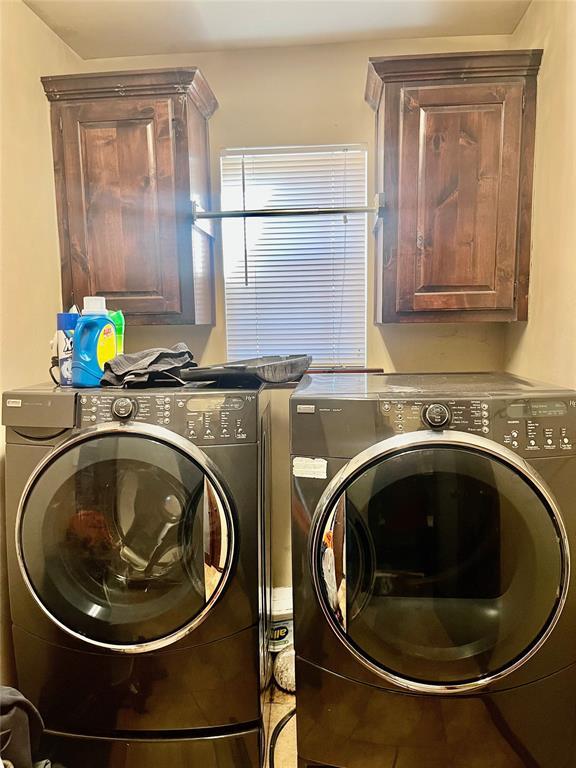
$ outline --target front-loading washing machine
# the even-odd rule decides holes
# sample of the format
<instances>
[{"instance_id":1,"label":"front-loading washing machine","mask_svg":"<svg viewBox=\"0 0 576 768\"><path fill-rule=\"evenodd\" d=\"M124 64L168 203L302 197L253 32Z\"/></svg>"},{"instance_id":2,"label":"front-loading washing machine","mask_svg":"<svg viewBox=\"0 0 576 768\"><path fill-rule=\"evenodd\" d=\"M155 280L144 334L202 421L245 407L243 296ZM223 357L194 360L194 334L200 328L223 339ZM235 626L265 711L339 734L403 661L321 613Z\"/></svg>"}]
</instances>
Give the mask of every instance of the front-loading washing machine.
<instances>
[{"instance_id":1,"label":"front-loading washing machine","mask_svg":"<svg viewBox=\"0 0 576 768\"><path fill-rule=\"evenodd\" d=\"M292 484L292 528L299 768L574 768L576 764L576 588L570 573L570 553L576 545L576 392L502 374L342 375L305 377L291 398Z\"/></svg>"},{"instance_id":2,"label":"front-loading washing machine","mask_svg":"<svg viewBox=\"0 0 576 768\"><path fill-rule=\"evenodd\" d=\"M6 471L9 588L18 688L40 709L46 728L41 755L69 768L148 768L154 766L221 768L260 768L263 764L262 698L268 675L267 641L269 602L269 499L267 469L270 449L268 396L265 390L190 388L143 390L72 390L41 386L9 392L3 396L3 421L7 428Z\"/></svg>"}]
</instances>

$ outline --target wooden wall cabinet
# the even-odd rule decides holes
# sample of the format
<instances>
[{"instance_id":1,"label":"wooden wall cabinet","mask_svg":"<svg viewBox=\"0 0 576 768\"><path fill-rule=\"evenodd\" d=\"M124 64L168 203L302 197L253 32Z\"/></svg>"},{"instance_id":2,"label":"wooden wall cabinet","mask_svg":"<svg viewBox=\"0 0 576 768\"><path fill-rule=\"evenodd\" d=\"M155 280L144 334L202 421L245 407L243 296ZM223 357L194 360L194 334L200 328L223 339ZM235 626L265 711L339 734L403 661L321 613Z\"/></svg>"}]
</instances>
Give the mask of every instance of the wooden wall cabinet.
<instances>
[{"instance_id":1,"label":"wooden wall cabinet","mask_svg":"<svg viewBox=\"0 0 576 768\"><path fill-rule=\"evenodd\" d=\"M377 113L377 187L384 213L376 228L376 321L381 323L522 320L527 319L536 91L536 81L542 50L370 58L365 98Z\"/></svg>"},{"instance_id":2,"label":"wooden wall cabinet","mask_svg":"<svg viewBox=\"0 0 576 768\"><path fill-rule=\"evenodd\" d=\"M50 105L60 245L63 304L65 309L74 303L80 305L84 295L105 295L109 309L123 309L129 324L214 323L213 236L209 226L191 226L192 200L205 209L211 208L208 120L218 105L205 79L197 68L86 74L41 78Z\"/></svg>"}]
</instances>

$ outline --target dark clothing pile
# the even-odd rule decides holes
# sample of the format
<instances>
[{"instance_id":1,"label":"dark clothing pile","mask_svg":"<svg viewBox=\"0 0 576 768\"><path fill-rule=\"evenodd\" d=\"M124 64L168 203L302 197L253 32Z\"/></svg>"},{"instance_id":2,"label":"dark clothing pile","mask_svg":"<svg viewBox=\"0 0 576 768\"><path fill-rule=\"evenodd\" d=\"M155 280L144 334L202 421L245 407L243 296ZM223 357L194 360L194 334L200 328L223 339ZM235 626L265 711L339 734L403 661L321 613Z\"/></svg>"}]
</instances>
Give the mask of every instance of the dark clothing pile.
<instances>
[{"instance_id":1,"label":"dark clothing pile","mask_svg":"<svg viewBox=\"0 0 576 768\"><path fill-rule=\"evenodd\" d=\"M155 348L118 356L105 363L103 376L101 380L101 386L129 387L148 386L164 386L169 382L179 381L180 372L183 367L194 367L193 355L185 343L179 342L171 348Z\"/></svg>"}]
</instances>

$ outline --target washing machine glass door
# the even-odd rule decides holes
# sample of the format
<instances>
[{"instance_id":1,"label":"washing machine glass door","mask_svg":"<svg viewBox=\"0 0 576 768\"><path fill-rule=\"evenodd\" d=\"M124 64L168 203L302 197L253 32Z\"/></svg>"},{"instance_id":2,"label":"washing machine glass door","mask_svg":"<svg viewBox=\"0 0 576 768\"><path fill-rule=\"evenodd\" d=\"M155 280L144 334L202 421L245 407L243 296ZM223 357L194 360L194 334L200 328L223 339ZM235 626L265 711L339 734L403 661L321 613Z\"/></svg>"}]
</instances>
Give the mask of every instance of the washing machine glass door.
<instances>
[{"instance_id":1,"label":"washing machine glass door","mask_svg":"<svg viewBox=\"0 0 576 768\"><path fill-rule=\"evenodd\" d=\"M363 452L340 471L323 494L313 521L310 555L314 581L324 612L343 643L360 661L386 679L409 690L438 693L456 689L470 690L507 674L527 660L546 639L562 610L568 585L569 555L565 531L556 503L542 481L520 458L490 441L467 434L421 432L389 439Z\"/></svg>"},{"instance_id":2,"label":"washing machine glass door","mask_svg":"<svg viewBox=\"0 0 576 768\"><path fill-rule=\"evenodd\" d=\"M96 645L133 652L145 651L171 644L196 626L207 614L224 589L231 572L234 549L234 519L231 502L214 466L202 451L184 439L160 427L141 425L130 427L114 425L79 435L51 453L36 471L23 494L17 521L17 549L24 578L41 607L58 625L70 633Z\"/></svg>"}]
</instances>

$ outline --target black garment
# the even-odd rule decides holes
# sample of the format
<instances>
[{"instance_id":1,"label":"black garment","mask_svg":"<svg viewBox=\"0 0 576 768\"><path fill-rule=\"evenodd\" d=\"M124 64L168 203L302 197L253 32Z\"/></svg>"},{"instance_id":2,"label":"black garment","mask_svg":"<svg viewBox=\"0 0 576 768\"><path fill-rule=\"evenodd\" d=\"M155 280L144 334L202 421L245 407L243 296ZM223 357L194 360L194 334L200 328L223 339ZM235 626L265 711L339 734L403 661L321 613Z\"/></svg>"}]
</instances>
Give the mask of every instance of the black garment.
<instances>
[{"instance_id":1,"label":"black garment","mask_svg":"<svg viewBox=\"0 0 576 768\"><path fill-rule=\"evenodd\" d=\"M38 747L44 726L39 713L36 709L18 690L3 685L0 689L0 752L3 759L11 762L15 768L33 768L32 757Z\"/></svg>"},{"instance_id":2,"label":"black garment","mask_svg":"<svg viewBox=\"0 0 576 768\"><path fill-rule=\"evenodd\" d=\"M181 342L170 348L155 348L124 355L120 355L105 363L103 376L101 380L101 386L155 386L164 386L169 379L179 378L180 370L184 367L190 368L197 365L193 361L193 355L185 343Z\"/></svg>"}]
</instances>

